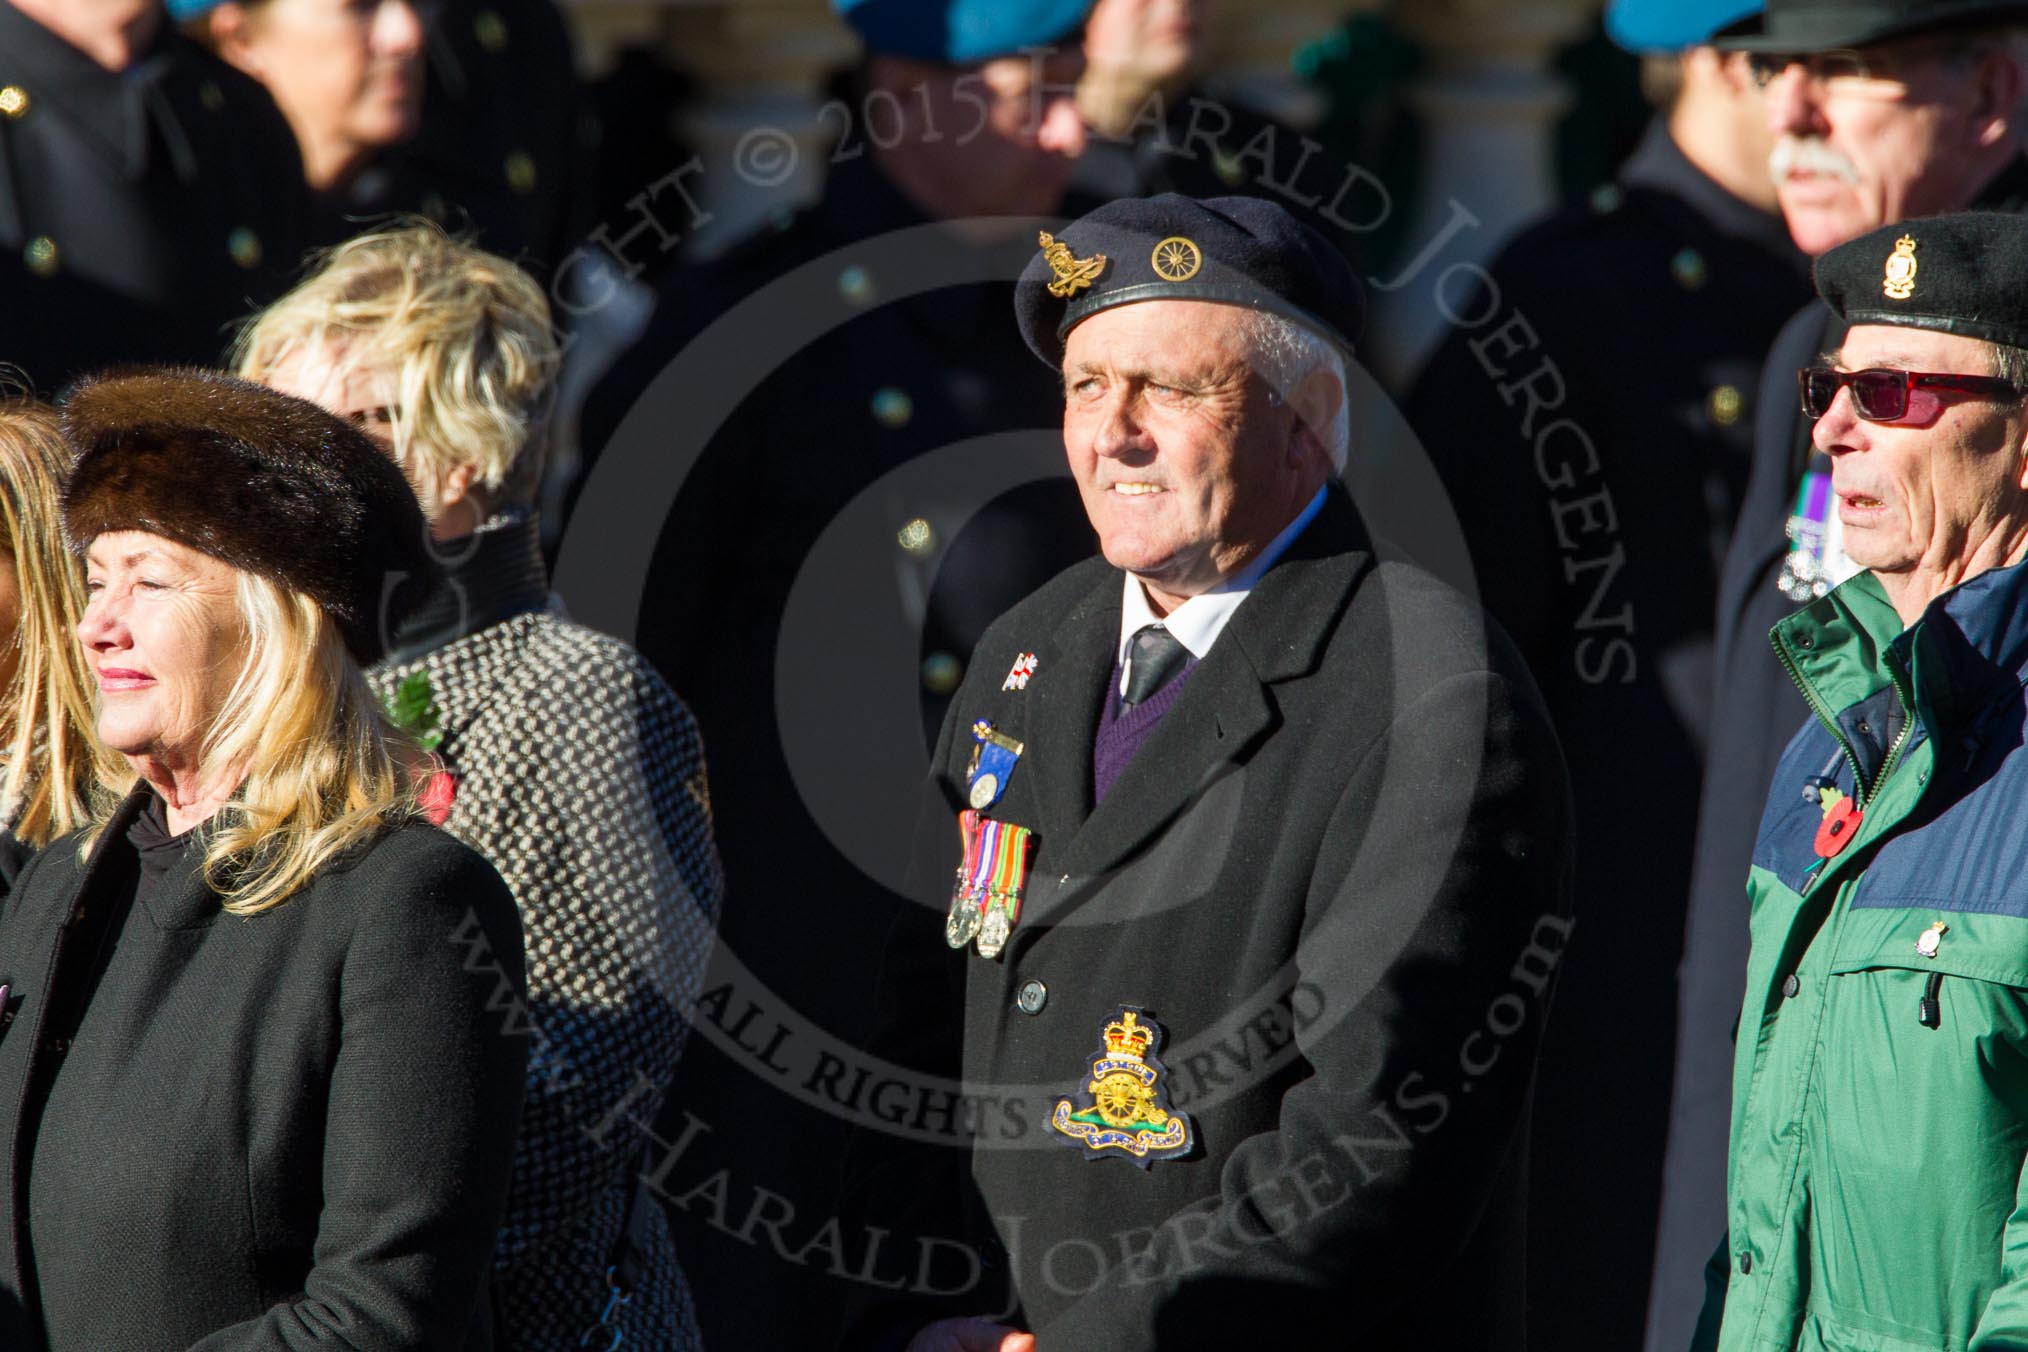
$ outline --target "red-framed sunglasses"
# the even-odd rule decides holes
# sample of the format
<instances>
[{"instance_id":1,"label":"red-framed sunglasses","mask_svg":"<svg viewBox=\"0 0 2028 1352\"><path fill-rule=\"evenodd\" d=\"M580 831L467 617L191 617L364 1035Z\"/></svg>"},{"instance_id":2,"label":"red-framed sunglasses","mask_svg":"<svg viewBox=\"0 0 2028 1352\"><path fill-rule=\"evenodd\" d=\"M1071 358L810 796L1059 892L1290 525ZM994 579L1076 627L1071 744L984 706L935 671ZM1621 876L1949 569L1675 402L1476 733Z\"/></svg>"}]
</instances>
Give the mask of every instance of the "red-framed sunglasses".
<instances>
[{"instance_id":1,"label":"red-framed sunglasses","mask_svg":"<svg viewBox=\"0 0 2028 1352\"><path fill-rule=\"evenodd\" d=\"M1893 423L1909 417L1912 392L1919 389L1948 391L1992 398L2021 399L2025 393L2013 383L1997 377L1946 373L1933 373L1884 368L1845 371L1817 365L1797 371L1803 412L1814 421L1827 414L1841 388L1851 388L1856 413L1866 421ZM1934 404L1917 412L1925 415L1936 411Z\"/></svg>"}]
</instances>

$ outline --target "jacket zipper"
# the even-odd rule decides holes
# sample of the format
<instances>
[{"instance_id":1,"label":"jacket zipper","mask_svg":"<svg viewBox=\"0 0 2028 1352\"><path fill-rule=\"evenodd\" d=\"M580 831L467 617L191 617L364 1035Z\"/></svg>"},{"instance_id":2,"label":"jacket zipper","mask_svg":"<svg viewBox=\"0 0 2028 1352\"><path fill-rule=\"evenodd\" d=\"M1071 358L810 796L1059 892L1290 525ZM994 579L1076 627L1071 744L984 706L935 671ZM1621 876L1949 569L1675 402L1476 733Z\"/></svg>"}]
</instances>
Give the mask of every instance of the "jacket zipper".
<instances>
[{"instance_id":1,"label":"jacket zipper","mask_svg":"<svg viewBox=\"0 0 2028 1352\"><path fill-rule=\"evenodd\" d=\"M1801 676L1799 671L1785 644L1775 643L1774 647L1784 669L1813 712L1836 740L1853 772L1855 807L1863 813L1896 766L1912 731L1915 716L1912 697L1906 690L1892 661L1888 662L1890 683L1901 706L1902 725L1870 787L1865 783L1857 757L1835 720L1835 715Z\"/></svg>"},{"instance_id":2,"label":"jacket zipper","mask_svg":"<svg viewBox=\"0 0 2028 1352\"><path fill-rule=\"evenodd\" d=\"M1896 661L1890 652L1884 657L1891 683L1903 715L1900 729L1884 760L1872 786L1858 806L1863 811L1891 775L1911 734L1916 716L1911 692L1904 688Z\"/></svg>"},{"instance_id":3,"label":"jacket zipper","mask_svg":"<svg viewBox=\"0 0 2028 1352\"><path fill-rule=\"evenodd\" d=\"M1834 714L1803 678L1785 644L1777 642L1772 645L1783 668L1816 717L1832 734L1853 772L1853 780L1856 790L1861 784L1861 770L1857 759L1843 733L1837 726Z\"/></svg>"}]
</instances>

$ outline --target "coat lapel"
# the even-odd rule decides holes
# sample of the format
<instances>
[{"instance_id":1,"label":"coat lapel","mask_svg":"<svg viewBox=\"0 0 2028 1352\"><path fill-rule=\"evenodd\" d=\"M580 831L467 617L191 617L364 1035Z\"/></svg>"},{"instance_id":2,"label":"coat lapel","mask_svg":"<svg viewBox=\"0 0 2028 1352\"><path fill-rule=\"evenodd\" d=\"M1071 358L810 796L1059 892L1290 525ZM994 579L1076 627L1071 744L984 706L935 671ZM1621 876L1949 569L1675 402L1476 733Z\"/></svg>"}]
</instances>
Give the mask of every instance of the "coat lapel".
<instances>
[{"instance_id":1,"label":"coat lapel","mask_svg":"<svg viewBox=\"0 0 2028 1352\"><path fill-rule=\"evenodd\" d=\"M1099 722L1104 691L1116 657L1122 589L1119 572L1105 570L1100 580L1067 614L1043 650L1021 706L1026 715L1021 734L1028 747L1023 757L1032 764L1033 784L1043 842L1073 840L1092 812L1091 750Z\"/></svg>"},{"instance_id":2,"label":"coat lapel","mask_svg":"<svg viewBox=\"0 0 2028 1352\"><path fill-rule=\"evenodd\" d=\"M1278 711L1269 686L1313 670L1357 580L1371 563L1362 528L1348 497L1334 485L1318 516L1240 605L1182 693L1098 807L1084 821L1055 865L1071 876L1086 879L1114 868L1166 828L1227 766L1245 757L1274 726ZM1089 714L1079 723L1075 762L1082 779L1079 802L1090 804L1091 750L1099 709L1088 698ZM1119 575L1113 574L1114 599L1103 655L1107 674L1117 645ZM1060 786L1044 782L1042 792L1053 800Z\"/></svg>"}]
</instances>

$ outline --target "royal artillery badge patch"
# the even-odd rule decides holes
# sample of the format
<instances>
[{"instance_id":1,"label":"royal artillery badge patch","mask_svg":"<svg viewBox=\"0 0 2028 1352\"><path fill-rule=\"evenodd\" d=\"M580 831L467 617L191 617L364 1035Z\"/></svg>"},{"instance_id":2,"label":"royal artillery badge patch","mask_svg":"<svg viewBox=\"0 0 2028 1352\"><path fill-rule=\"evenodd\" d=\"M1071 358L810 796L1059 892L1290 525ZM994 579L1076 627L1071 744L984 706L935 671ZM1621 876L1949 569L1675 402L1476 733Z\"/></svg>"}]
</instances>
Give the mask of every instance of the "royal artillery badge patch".
<instances>
[{"instance_id":1,"label":"royal artillery badge patch","mask_svg":"<svg viewBox=\"0 0 2028 1352\"><path fill-rule=\"evenodd\" d=\"M1169 1109L1162 1077L1167 1071L1155 1055L1162 1037L1161 1026L1136 1007L1122 1006L1118 1017L1103 1029L1104 1048L1091 1065L1090 1079L1082 1090L1092 1101L1089 1107L1076 1108L1070 1099L1059 1099L1048 1122L1055 1131L1082 1144L1088 1159L1118 1153L1147 1169L1155 1158L1186 1155L1195 1140L1195 1129L1186 1114Z\"/></svg>"}]
</instances>

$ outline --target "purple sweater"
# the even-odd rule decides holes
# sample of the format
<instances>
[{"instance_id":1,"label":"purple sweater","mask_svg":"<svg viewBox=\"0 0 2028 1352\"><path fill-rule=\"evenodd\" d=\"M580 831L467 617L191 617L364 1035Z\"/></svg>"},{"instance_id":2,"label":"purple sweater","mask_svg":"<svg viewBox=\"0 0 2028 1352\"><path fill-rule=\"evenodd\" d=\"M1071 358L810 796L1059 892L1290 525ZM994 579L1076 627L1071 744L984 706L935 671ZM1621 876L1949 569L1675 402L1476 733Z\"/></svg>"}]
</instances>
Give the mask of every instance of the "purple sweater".
<instances>
[{"instance_id":1,"label":"purple sweater","mask_svg":"<svg viewBox=\"0 0 2028 1352\"><path fill-rule=\"evenodd\" d=\"M1167 684L1140 705L1124 710L1118 693L1123 669L1117 660L1105 692L1103 709L1095 738L1092 761L1095 805L1103 799L1171 705L1175 703L1199 661L1191 655L1177 674Z\"/></svg>"}]
</instances>

